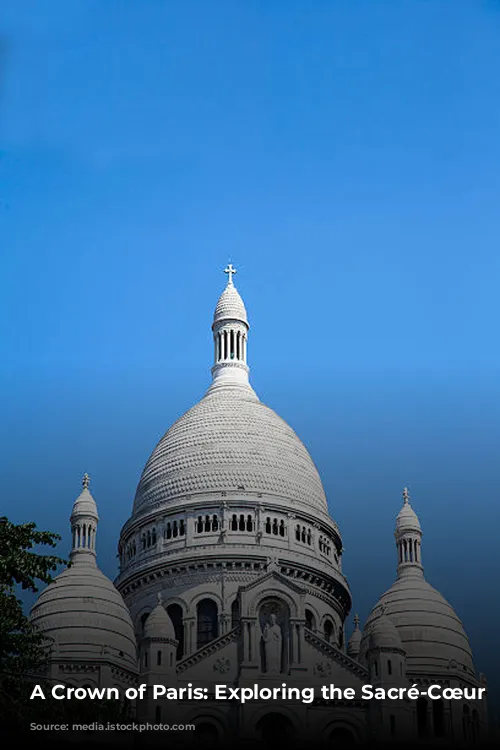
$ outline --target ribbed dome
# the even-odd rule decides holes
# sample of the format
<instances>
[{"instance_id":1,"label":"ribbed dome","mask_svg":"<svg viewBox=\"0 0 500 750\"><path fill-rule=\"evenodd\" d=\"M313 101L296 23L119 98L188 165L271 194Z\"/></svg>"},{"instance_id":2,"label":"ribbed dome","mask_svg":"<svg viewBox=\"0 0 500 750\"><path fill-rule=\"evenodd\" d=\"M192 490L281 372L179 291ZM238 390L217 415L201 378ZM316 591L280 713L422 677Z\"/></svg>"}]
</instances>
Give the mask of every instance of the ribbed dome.
<instances>
[{"instance_id":1,"label":"ribbed dome","mask_svg":"<svg viewBox=\"0 0 500 750\"><path fill-rule=\"evenodd\" d=\"M53 648L58 658L79 659L87 662L102 659L104 654L118 666L136 672L136 642L130 614L121 596L112 583L94 564L77 563L61 573L43 590L33 608L30 617L32 623L54 642Z\"/></svg>"},{"instance_id":2,"label":"ribbed dome","mask_svg":"<svg viewBox=\"0 0 500 750\"><path fill-rule=\"evenodd\" d=\"M217 303L214 313L214 324L223 320L239 320L248 323L247 313L242 299L233 283L229 283L222 293Z\"/></svg>"},{"instance_id":3,"label":"ribbed dome","mask_svg":"<svg viewBox=\"0 0 500 750\"><path fill-rule=\"evenodd\" d=\"M359 654L362 635L360 628L356 627L351 636L348 642L347 647L347 651L348 655L354 658Z\"/></svg>"},{"instance_id":4,"label":"ribbed dome","mask_svg":"<svg viewBox=\"0 0 500 750\"><path fill-rule=\"evenodd\" d=\"M383 604L385 614L390 618L396 627L406 654L408 671L428 673L448 670L453 663L457 664L459 669L475 673L470 646L461 622L451 606L438 591L433 588L421 574L401 576L382 596L367 620L362 639L360 658L364 656L368 647L368 641Z\"/></svg>"},{"instance_id":5,"label":"ribbed dome","mask_svg":"<svg viewBox=\"0 0 500 750\"><path fill-rule=\"evenodd\" d=\"M173 624L163 605L159 602L157 605L147 618L144 628L144 638L168 638L174 640L176 640Z\"/></svg>"},{"instance_id":6,"label":"ribbed dome","mask_svg":"<svg viewBox=\"0 0 500 750\"><path fill-rule=\"evenodd\" d=\"M383 611L376 619L372 620L369 629L369 648L402 649L402 643L397 628L389 617Z\"/></svg>"},{"instance_id":7,"label":"ribbed dome","mask_svg":"<svg viewBox=\"0 0 500 750\"><path fill-rule=\"evenodd\" d=\"M289 502L291 508L301 506L312 512L327 513L327 502L319 474L305 447L291 427L269 408L260 402L250 387L234 387L216 389L210 392L171 427L161 440L147 462L137 489L134 505L135 514L159 507L175 505L181 496L224 491L260 493L281 498Z\"/></svg>"},{"instance_id":8,"label":"ribbed dome","mask_svg":"<svg viewBox=\"0 0 500 750\"><path fill-rule=\"evenodd\" d=\"M80 515L85 515L98 520L98 515L96 503L87 486L85 486L73 506L71 517L73 519Z\"/></svg>"},{"instance_id":9,"label":"ribbed dome","mask_svg":"<svg viewBox=\"0 0 500 750\"><path fill-rule=\"evenodd\" d=\"M405 502L402 507L396 519L396 533L401 533L405 531L422 531L418 517L409 502Z\"/></svg>"}]
</instances>

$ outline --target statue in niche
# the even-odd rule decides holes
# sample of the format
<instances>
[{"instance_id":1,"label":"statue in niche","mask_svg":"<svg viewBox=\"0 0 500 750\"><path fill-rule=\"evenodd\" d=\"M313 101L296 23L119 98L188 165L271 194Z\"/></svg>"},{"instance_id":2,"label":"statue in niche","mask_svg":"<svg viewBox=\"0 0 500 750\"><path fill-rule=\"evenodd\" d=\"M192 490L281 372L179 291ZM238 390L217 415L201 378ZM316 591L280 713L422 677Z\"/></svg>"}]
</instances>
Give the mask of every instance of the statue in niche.
<instances>
[{"instance_id":1,"label":"statue in niche","mask_svg":"<svg viewBox=\"0 0 500 750\"><path fill-rule=\"evenodd\" d=\"M264 644L264 648L266 668L266 673L279 674L282 670L282 650L283 638L281 628L277 621L276 614L272 613L269 618L264 627L262 636Z\"/></svg>"}]
</instances>

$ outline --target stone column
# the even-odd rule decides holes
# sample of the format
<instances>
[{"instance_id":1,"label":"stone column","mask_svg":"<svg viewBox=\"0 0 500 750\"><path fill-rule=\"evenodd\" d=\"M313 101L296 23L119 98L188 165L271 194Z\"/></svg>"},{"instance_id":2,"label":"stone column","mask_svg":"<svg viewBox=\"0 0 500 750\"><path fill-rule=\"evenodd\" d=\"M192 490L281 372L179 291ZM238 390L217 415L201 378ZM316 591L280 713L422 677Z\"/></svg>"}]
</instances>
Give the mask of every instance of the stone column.
<instances>
[{"instance_id":1,"label":"stone column","mask_svg":"<svg viewBox=\"0 0 500 750\"><path fill-rule=\"evenodd\" d=\"M184 634L184 644L185 656L191 655L196 649L195 632L196 618L193 616L188 616L183 618Z\"/></svg>"}]
</instances>

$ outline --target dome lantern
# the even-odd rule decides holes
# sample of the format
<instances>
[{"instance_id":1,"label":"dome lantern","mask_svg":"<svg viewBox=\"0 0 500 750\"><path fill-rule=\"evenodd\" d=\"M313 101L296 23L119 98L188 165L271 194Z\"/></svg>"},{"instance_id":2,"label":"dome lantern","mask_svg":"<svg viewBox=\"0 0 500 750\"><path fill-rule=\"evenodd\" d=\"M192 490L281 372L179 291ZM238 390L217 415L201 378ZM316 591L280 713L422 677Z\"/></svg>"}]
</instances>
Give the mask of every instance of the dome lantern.
<instances>
[{"instance_id":1,"label":"dome lantern","mask_svg":"<svg viewBox=\"0 0 500 750\"><path fill-rule=\"evenodd\" d=\"M95 501L89 490L90 476L85 472L82 481L82 491L76 500L73 506L70 518L72 537L72 548L70 554L70 558L73 564L77 562L87 564L96 565L96 531L99 518Z\"/></svg>"},{"instance_id":2,"label":"dome lantern","mask_svg":"<svg viewBox=\"0 0 500 750\"><path fill-rule=\"evenodd\" d=\"M213 383L212 387L228 384L232 386L240 384L249 388L248 377L249 369L247 365L247 338L249 327L247 315L244 303L234 284L233 279L236 270L230 262L224 271L228 276L227 284L216 305L212 327L214 342L214 364L212 368Z\"/></svg>"},{"instance_id":3,"label":"dome lantern","mask_svg":"<svg viewBox=\"0 0 500 750\"><path fill-rule=\"evenodd\" d=\"M410 503L409 492L406 486L403 491L403 505L396 519L396 525L395 536L398 555L398 568L397 566L398 577L405 575L412 574L423 575L423 569L421 561L421 544L422 532L419 520Z\"/></svg>"}]
</instances>

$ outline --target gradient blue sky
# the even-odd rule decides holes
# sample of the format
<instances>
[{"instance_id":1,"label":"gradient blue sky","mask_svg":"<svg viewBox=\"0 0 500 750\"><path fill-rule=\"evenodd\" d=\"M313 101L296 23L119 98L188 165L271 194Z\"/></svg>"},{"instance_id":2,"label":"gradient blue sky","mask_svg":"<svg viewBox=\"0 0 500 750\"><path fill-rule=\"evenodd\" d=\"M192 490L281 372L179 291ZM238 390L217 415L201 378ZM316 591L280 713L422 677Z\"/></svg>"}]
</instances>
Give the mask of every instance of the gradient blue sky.
<instances>
[{"instance_id":1,"label":"gradient blue sky","mask_svg":"<svg viewBox=\"0 0 500 750\"><path fill-rule=\"evenodd\" d=\"M129 513L139 474L152 448L172 421L202 396L211 375L211 313L225 280L221 270L230 258L239 270L236 281L251 316L250 362L253 383L261 398L292 424L309 448L322 474L330 506L344 536L346 572L362 619L395 575L393 527L403 485L408 484L425 530L423 554L429 580L450 599L465 622L481 670L492 674L491 644L498 640L500 360L498 341L500 262L500 2L366 0L120 1L2 2L1 10L0 88L1 416L2 511L17 521L30 520L64 534L63 552L68 545L67 519L84 471L90 472L102 519L99 534L100 565L109 576L116 573L116 539Z\"/></svg>"}]
</instances>

